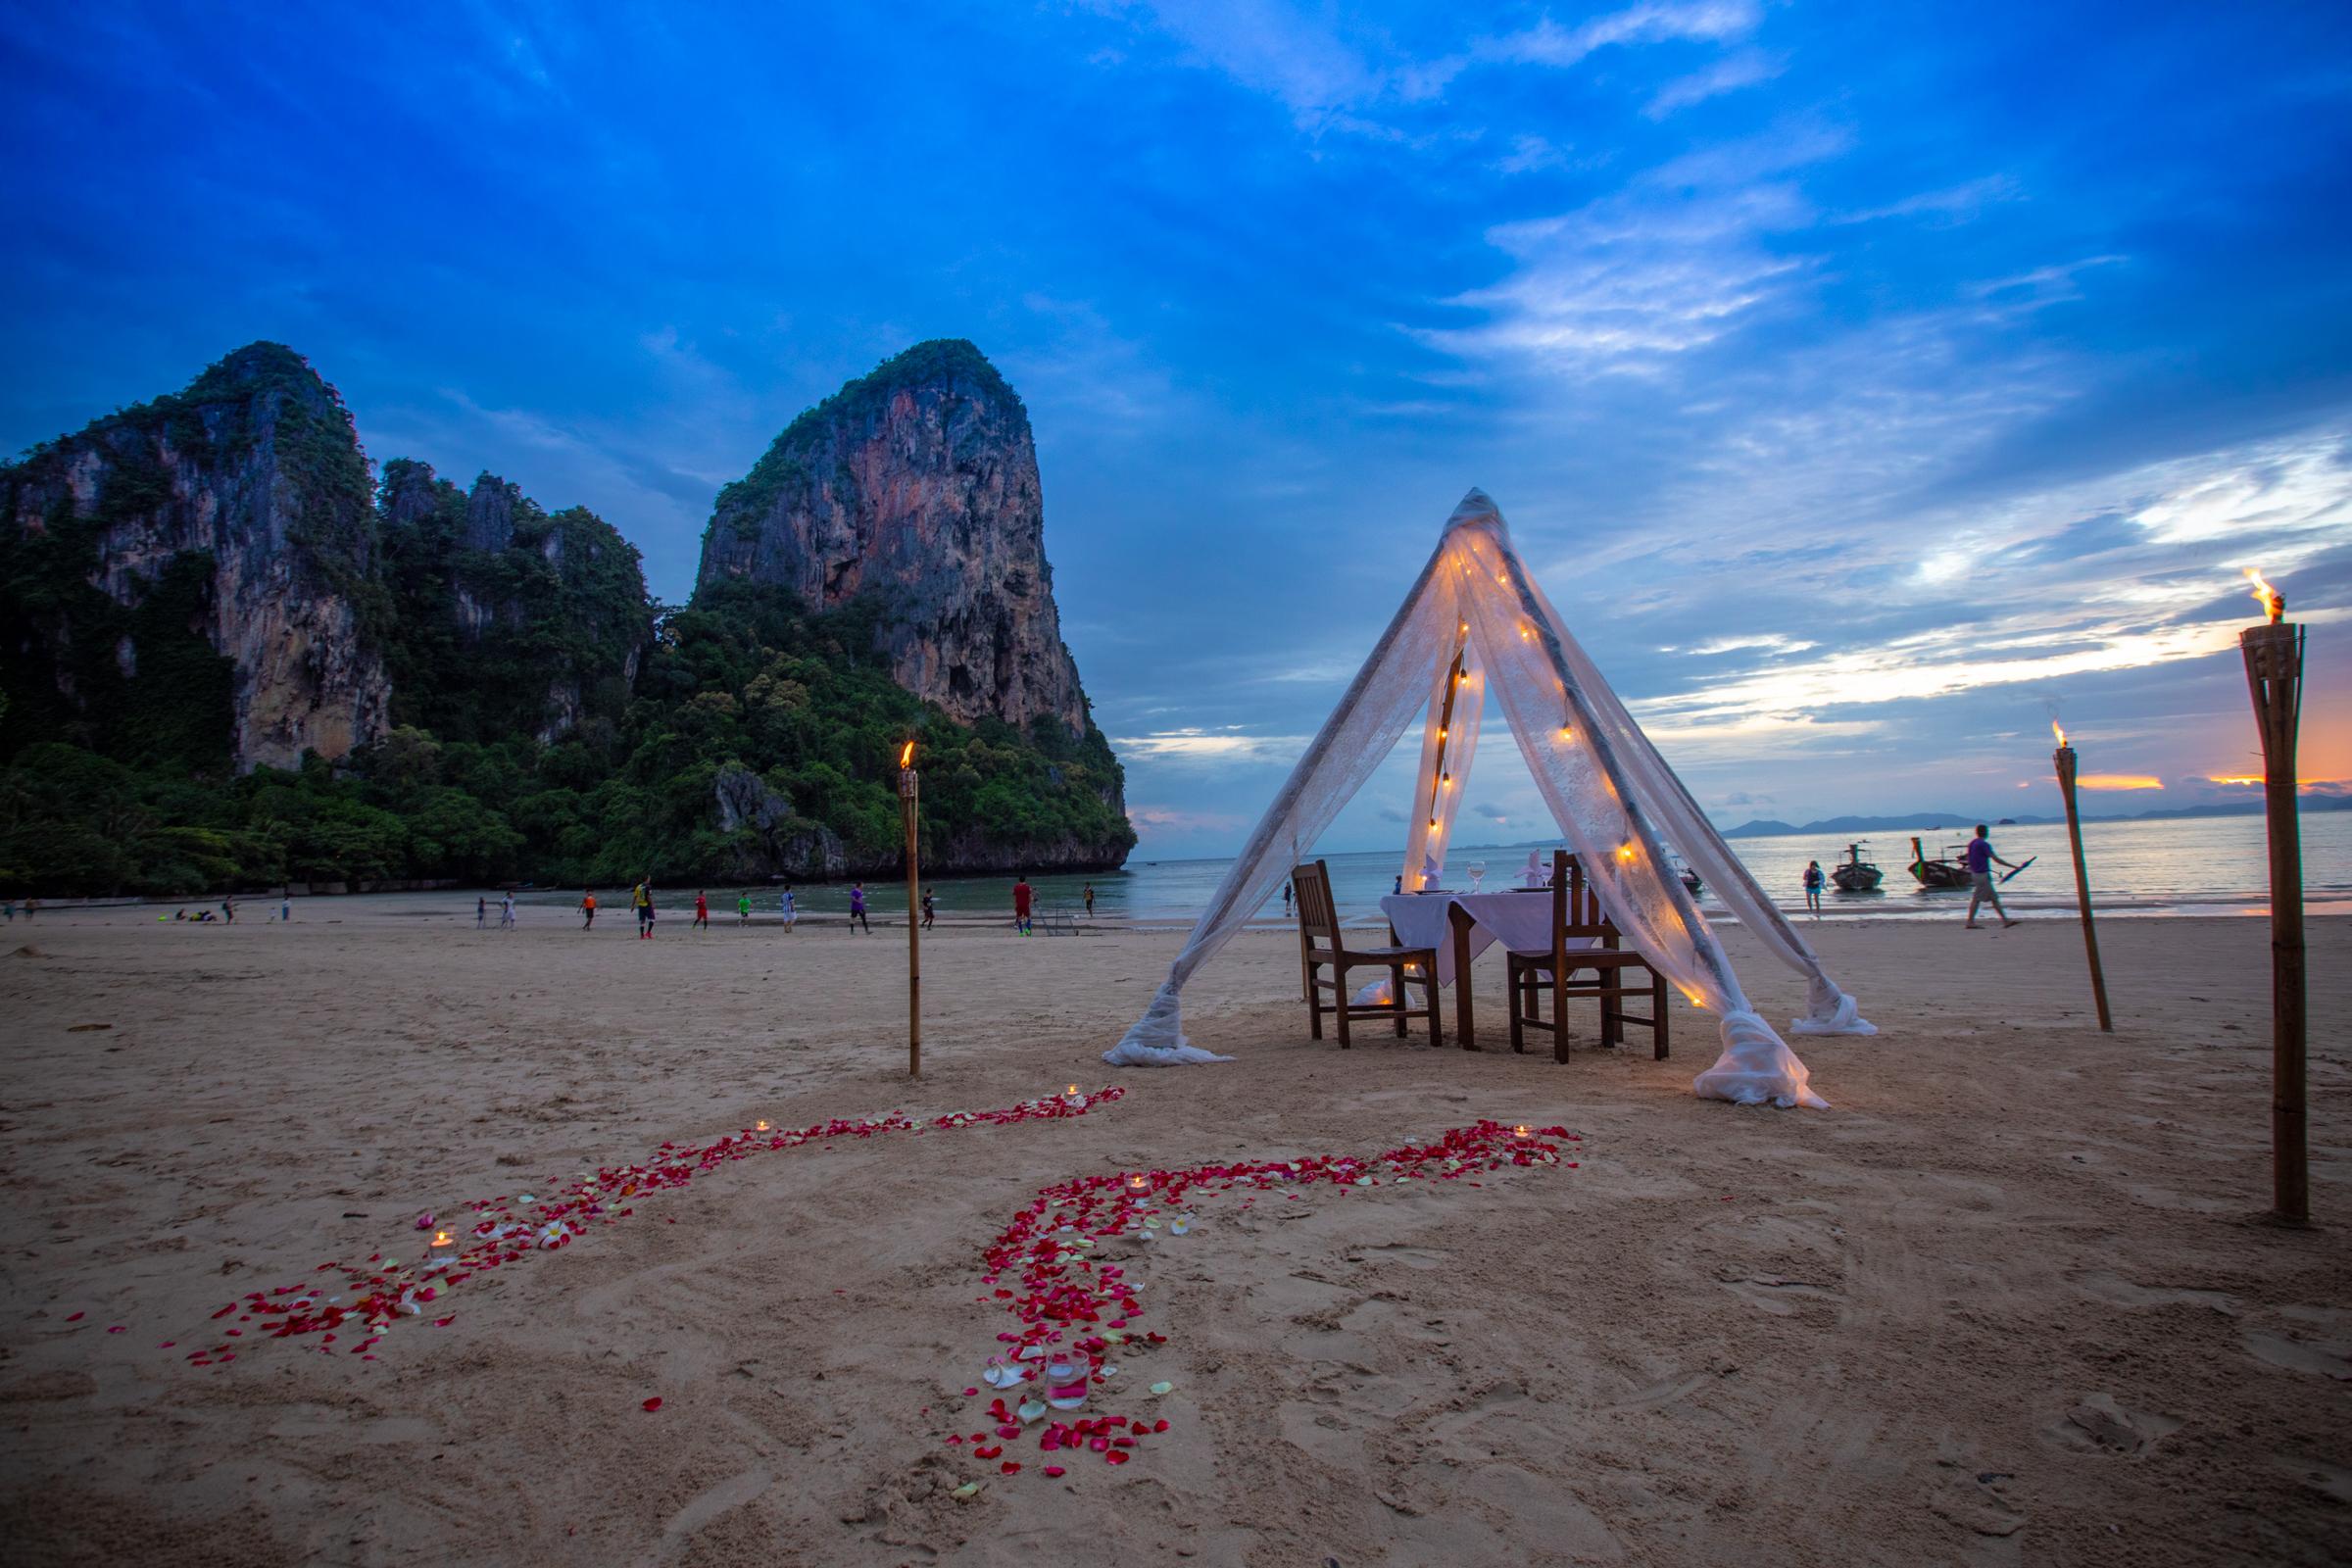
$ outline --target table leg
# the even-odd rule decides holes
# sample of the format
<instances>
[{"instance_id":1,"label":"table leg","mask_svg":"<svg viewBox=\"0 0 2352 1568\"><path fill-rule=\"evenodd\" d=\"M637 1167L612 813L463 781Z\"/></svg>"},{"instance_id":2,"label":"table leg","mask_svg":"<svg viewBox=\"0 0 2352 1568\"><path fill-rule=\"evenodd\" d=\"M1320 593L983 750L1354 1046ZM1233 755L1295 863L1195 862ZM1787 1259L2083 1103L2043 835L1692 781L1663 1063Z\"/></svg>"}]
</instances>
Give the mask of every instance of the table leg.
<instances>
[{"instance_id":1,"label":"table leg","mask_svg":"<svg viewBox=\"0 0 2352 1568\"><path fill-rule=\"evenodd\" d=\"M1471 989L1471 934L1474 922L1468 912L1459 906L1448 904L1448 918L1453 946L1456 1026L1462 1050L1480 1051L1475 1042Z\"/></svg>"}]
</instances>

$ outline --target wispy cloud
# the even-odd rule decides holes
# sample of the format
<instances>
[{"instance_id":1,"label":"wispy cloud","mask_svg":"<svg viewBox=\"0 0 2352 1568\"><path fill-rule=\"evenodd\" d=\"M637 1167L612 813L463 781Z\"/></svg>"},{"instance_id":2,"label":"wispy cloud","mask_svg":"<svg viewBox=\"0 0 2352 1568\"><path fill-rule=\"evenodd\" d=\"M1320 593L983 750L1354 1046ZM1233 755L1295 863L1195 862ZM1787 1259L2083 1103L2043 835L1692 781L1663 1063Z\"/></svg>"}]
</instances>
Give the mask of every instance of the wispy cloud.
<instances>
[{"instance_id":1,"label":"wispy cloud","mask_svg":"<svg viewBox=\"0 0 2352 1568\"><path fill-rule=\"evenodd\" d=\"M1123 754L1137 758L1169 761L1223 762L1288 761L1296 758L1308 742L1305 735L1260 735L1245 733L1240 725L1220 727L1188 727L1118 737L1112 743Z\"/></svg>"},{"instance_id":2,"label":"wispy cloud","mask_svg":"<svg viewBox=\"0 0 2352 1568\"><path fill-rule=\"evenodd\" d=\"M1719 61L1701 71L1671 80L1653 94L1643 113L1656 121L1680 110L1736 90L1773 80L1785 68L1784 62L1759 50L1744 50Z\"/></svg>"}]
</instances>

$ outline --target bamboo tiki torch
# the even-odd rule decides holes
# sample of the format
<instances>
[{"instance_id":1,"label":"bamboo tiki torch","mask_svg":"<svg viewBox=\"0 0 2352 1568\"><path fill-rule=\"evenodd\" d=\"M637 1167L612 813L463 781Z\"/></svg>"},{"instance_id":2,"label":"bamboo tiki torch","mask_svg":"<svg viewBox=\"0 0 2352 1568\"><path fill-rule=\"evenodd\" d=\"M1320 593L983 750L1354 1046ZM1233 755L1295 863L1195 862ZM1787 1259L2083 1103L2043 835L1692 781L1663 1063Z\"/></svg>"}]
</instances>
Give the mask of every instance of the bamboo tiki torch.
<instances>
[{"instance_id":1,"label":"bamboo tiki torch","mask_svg":"<svg viewBox=\"0 0 2352 1568\"><path fill-rule=\"evenodd\" d=\"M905 832L907 885L908 1038L909 1077L919 1078L921 1050L919 950L919 882L917 833L919 776L913 765L914 742L910 739L904 745L900 764L900 785Z\"/></svg>"},{"instance_id":2,"label":"bamboo tiki torch","mask_svg":"<svg viewBox=\"0 0 2352 1568\"><path fill-rule=\"evenodd\" d=\"M2267 623L2241 632L2241 647L2264 756L2272 922L2274 1048L2273 1130L2275 1213L2280 1220L2301 1224L2309 1219L2306 1125L2306 999L2302 871L2299 843L2297 747L2305 628L2283 622L2283 597L2251 568L2245 572L2267 612Z\"/></svg>"},{"instance_id":3,"label":"bamboo tiki torch","mask_svg":"<svg viewBox=\"0 0 2352 1568\"><path fill-rule=\"evenodd\" d=\"M2053 720L2052 727L2058 741L2053 760L2064 803L2078 891L2079 910L2100 1030L2112 1033L2112 1021L2097 942L2077 801L2077 752L2067 741L2064 730Z\"/></svg>"}]
</instances>

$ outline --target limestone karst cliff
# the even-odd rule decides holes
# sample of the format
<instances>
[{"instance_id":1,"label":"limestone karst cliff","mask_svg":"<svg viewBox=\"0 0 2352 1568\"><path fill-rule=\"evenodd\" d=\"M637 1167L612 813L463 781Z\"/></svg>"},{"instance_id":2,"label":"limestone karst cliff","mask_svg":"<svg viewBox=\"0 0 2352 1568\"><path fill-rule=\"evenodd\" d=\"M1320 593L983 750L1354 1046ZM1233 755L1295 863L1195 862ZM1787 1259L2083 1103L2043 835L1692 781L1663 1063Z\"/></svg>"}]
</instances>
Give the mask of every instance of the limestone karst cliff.
<instances>
[{"instance_id":1,"label":"limestone karst cliff","mask_svg":"<svg viewBox=\"0 0 2352 1568\"><path fill-rule=\"evenodd\" d=\"M1017 395L974 345L958 338L917 344L796 418L744 479L721 490L705 539L698 585L742 580L787 588L811 610L828 611L863 598L877 607L874 641L901 685L966 723L991 715L1024 729L1036 718L1053 717L1074 736L1086 730L1086 706L1074 662L1063 643L1044 549L1042 486L1027 414Z\"/></svg>"},{"instance_id":2,"label":"limestone karst cliff","mask_svg":"<svg viewBox=\"0 0 2352 1568\"><path fill-rule=\"evenodd\" d=\"M222 756L238 767L292 764L308 750L332 760L372 739L385 724L390 685L362 617L373 537L368 472L340 398L291 349L260 342L227 356L179 393L119 412L0 468L0 578L10 585L0 631L9 655L5 688L17 724L113 753L204 763Z\"/></svg>"},{"instance_id":3,"label":"limestone karst cliff","mask_svg":"<svg viewBox=\"0 0 2352 1568\"><path fill-rule=\"evenodd\" d=\"M922 749L924 865L937 872L1111 868L1133 848L1118 761L1088 712L1051 594L1035 454L1019 400L968 343L913 349L795 422L749 478L722 493L693 604L662 612L649 599L636 548L584 507L549 513L497 474L462 489L408 459L386 461L376 487L339 397L292 351L264 343L233 353L181 393L128 409L0 467L0 890L167 893L289 881L358 888L442 878L626 883L647 875L712 881L882 875L904 865L895 760L910 736Z\"/></svg>"},{"instance_id":4,"label":"limestone karst cliff","mask_svg":"<svg viewBox=\"0 0 2352 1568\"><path fill-rule=\"evenodd\" d=\"M493 741L518 733L551 743L592 716L618 720L654 629L637 549L585 507L548 514L512 483L483 472L467 493L420 463L398 458L385 463L380 495L379 571L395 610L385 636L395 722L423 727L445 740Z\"/></svg>"}]
</instances>

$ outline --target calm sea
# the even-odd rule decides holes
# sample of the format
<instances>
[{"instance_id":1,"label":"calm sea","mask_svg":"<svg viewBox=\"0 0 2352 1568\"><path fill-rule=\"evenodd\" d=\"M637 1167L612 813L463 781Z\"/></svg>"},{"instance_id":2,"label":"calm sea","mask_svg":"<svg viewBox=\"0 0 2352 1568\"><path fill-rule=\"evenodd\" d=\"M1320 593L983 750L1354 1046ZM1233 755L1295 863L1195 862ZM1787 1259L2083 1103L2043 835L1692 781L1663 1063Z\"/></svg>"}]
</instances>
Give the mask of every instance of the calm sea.
<instances>
[{"instance_id":1,"label":"calm sea","mask_svg":"<svg viewBox=\"0 0 2352 1568\"><path fill-rule=\"evenodd\" d=\"M2258 816L2086 824L2085 853L2095 907L2113 915L2251 914L2265 910L2267 877L2264 821ZM1078 910L1088 882L1097 890L1097 916L1147 925L1183 926L1196 918L1233 862L1223 858L1136 860L1117 873L1033 876L1042 910ZM1967 895L1920 890L1908 870L1910 829L1873 834L1863 853L1886 872L1880 893L1865 895L1825 894L1825 909L1834 915L1895 918L1950 915ZM1995 827L1992 842L2006 859L2034 862L2000 891L2013 909L2072 909L2076 893L2063 825ZM2301 819L2308 906L2313 912L2352 912L2352 812L2307 813ZM1801 875L1809 858L1829 867L1844 856L1843 838L1799 835L1734 839L1730 843L1763 886L1786 909L1802 909ZM1378 920L1378 898L1392 890L1401 862L1401 851L1328 855L1337 895L1350 918ZM943 916L1008 912L1010 877L931 878ZM1447 885L1467 889L1472 867L1485 863L1489 888L1510 885L1527 858L1522 847L1457 847L1447 861ZM833 883L795 889L802 911L832 915L848 908L848 889ZM1973 823L1922 823L1918 830L1931 858L1966 841ZM904 908L904 883L869 884L869 904L878 916ZM709 889L714 920L733 919L735 889ZM695 890L668 888L662 898L664 919L676 919ZM625 889L602 897L608 918L628 921ZM531 904L575 902L577 893L532 892L521 897ZM773 888L753 890L760 916L773 919ZM1710 891L1701 896L1702 908L1724 912ZM1280 917L1279 895L1259 914Z\"/></svg>"}]
</instances>

